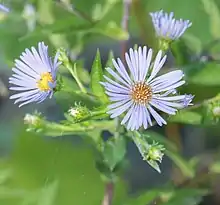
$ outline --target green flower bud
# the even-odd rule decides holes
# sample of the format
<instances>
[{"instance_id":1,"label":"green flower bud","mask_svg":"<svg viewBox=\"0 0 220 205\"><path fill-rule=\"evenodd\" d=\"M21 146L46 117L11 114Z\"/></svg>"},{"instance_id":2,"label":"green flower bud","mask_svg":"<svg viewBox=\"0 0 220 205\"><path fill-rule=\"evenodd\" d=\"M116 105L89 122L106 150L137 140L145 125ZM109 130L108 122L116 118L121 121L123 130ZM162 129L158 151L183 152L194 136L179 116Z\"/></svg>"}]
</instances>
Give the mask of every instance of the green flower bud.
<instances>
[{"instance_id":1,"label":"green flower bud","mask_svg":"<svg viewBox=\"0 0 220 205\"><path fill-rule=\"evenodd\" d=\"M220 117L220 106L216 106L218 107L214 107L212 111L214 116L216 117Z\"/></svg>"},{"instance_id":2,"label":"green flower bud","mask_svg":"<svg viewBox=\"0 0 220 205\"><path fill-rule=\"evenodd\" d=\"M43 123L43 119L41 115L41 113L35 112L36 113L32 114L27 113L24 118L24 124L28 125L27 131L34 131L39 132L37 131L42 130Z\"/></svg>"},{"instance_id":3,"label":"green flower bud","mask_svg":"<svg viewBox=\"0 0 220 205\"><path fill-rule=\"evenodd\" d=\"M58 56L59 61L61 61L64 65L69 63L69 59L67 55L66 50L64 48L60 48L56 51L59 52L59 58Z\"/></svg>"},{"instance_id":4,"label":"green flower bud","mask_svg":"<svg viewBox=\"0 0 220 205\"><path fill-rule=\"evenodd\" d=\"M171 40L163 39L165 38L160 38L159 41L159 50L166 51L168 50L172 41Z\"/></svg>"},{"instance_id":5,"label":"green flower bud","mask_svg":"<svg viewBox=\"0 0 220 205\"><path fill-rule=\"evenodd\" d=\"M151 145L148 151L147 156L147 160L151 160L160 162L161 164L163 156L164 155L163 150L164 152L164 147L162 145L154 144L152 145Z\"/></svg>"},{"instance_id":6,"label":"green flower bud","mask_svg":"<svg viewBox=\"0 0 220 205\"><path fill-rule=\"evenodd\" d=\"M78 122L83 120L91 116L90 110L87 107L79 105L75 105L75 107L71 107L68 111L68 115L72 117L71 118L74 120L72 121Z\"/></svg>"}]
</instances>

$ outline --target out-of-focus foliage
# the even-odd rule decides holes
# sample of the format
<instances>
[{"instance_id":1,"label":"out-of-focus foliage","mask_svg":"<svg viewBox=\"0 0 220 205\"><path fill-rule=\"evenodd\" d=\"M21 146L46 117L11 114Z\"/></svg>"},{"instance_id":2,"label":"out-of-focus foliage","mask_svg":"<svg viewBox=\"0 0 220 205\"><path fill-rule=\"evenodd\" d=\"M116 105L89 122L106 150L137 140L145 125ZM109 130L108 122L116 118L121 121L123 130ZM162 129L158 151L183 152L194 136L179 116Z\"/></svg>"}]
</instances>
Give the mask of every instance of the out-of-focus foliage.
<instances>
[{"instance_id":1,"label":"out-of-focus foliage","mask_svg":"<svg viewBox=\"0 0 220 205\"><path fill-rule=\"evenodd\" d=\"M65 92L55 94L56 101L66 113L74 103L84 102L85 106L92 111L89 116L92 124L86 123L82 118L79 124L72 124L70 128L68 122L70 116L65 115L66 119L60 127L56 124L45 120L47 125L39 130L39 135L23 131L23 127L16 126L15 137L11 155L2 159L0 163L0 204L11 205L58 205L65 204L84 205L101 204L104 193L104 182L114 181L115 185L113 204L118 205L139 205L156 203L166 205L199 204L203 196L208 194L210 189L210 178L219 173L219 158L209 164L204 177L196 167L202 159L198 156L191 160L185 159L177 146L162 135L152 131L146 131L141 137L146 144L152 141L158 142L166 148L165 153L180 170L184 183L180 184L170 183L159 189L142 190L133 196L129 195L129 186L122 180L120 171L128 168L126 161L126 144L132 137L124 134L124 130L118 130L114 122L102 121L94 121L105 116L102 105L107 101L102 88L97 82L101 81L104 65L101 61L102 53L90 53L94 62L89 68L85 68L85 64L78 58L87 46L98 42L103 44L128 40L130 36L141 37L141 43L156 47L156 40L149 17L148 12L162 9L168 11L174 11L177 17L190 19L194 24L179 42L173 43L171 51L175 59L171 64L184 69L187 85L180 91L192 93L195 97L195 107L179 111L177 115L167 119L172 123L196 125L206 127L214 124L219 134L220 80L219 48L220 42L220 6L218 2L213 0L187 0L183 1L171 0L133 0L131 13L129 19L129 33L121 28L122 8L123 2L119 0L83 0L79 1L63 0L32 0L28 1L16 0L9 0L3 3L10 8L11 13L1 13L0 32L0 46L3 62L12 67L14 59L18 58L24 49L36 45L38 41L45 41L53 51L61 47L67 49L70 60L75 63L71 72L76 81L78 77L86 87L90 87L91 94L97 95L99 98L77 90L79 85L67 76L68 72L65 66L61 66L60 72L66 76L62 78ZM102 134L106 129L110 131L111 138L105 141ZM140 150L142 156L149 156L149 147ZM200 187L198 181L206 177L208 182ZM148 163L159 171L158 164L153 163L147 158ZM90 143L86 147L81 139ZM21 123L22 118L13 117ZM112 66L110 60L105 65ZM115 53L109 53L110 59ZM90 79L88 70L92 70ZM4 133L4 125L0 133ZM43 137L43 134L53 138ZM81 133L86 130L86 134Z\"/></svg>"}]
</instances>

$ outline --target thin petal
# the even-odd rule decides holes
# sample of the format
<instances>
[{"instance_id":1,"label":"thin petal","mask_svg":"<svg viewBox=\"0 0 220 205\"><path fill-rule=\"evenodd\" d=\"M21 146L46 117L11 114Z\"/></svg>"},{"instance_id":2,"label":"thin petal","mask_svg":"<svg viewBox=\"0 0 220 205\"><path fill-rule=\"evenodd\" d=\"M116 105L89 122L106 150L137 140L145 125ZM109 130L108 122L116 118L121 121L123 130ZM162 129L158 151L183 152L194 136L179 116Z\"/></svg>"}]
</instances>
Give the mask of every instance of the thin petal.
<instances>
[{"instance_id":1,"label":"thin petal","mask_svg":"<svg viewBox=\"0 0 220 205\"><path fill-rule=\"evenodd\" d=\"M113 114L109 117L114 118L120 115L126 111L128 108L129 110L129 108L133 103L134 102L130 101L128 102L122 106L118 107L119 108L112 109L107 112L109 114Z\"/></svg>"},{"instance_id":2,"label":"thin petal","mask_svg":"<svg viewBox=\"0 0 220 205\"><path fill-rule=\"evenodd\" d=\"M148 107L149 111L156 121L159 126L162 126L164 124L168 124L166 122L154 109L149 105Z\"/></svg>"}]
</instances>

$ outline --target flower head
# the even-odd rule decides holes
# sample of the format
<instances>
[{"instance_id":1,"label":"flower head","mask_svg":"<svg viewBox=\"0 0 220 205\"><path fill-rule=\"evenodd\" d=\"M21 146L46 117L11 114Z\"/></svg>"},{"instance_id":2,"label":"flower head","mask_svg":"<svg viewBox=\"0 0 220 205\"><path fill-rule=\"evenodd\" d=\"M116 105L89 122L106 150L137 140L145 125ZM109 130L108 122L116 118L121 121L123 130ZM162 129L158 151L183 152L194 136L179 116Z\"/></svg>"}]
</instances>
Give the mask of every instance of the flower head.
<instances>
[{"instance_id":1,"label":"flower head","mask_svg":"<svg viewBox=\"0 0 220 205\"><path fill-rule=\"evenodd\" d=\"M43 101L48 97L52 98L54 88L56 87L56 76L58 67L60 63L58 61L58 52L56 55L53 62L51 58L48 55L48 47L41 41L38 45L38 51L32 46L31 50L27 49L22 54L20 57L20 60L15 60L15 67L11 70L15 73L9 79L9 83L15 85L15 86L9 88L10 90L19 91L19 93L12 95L9 99L16 99L14 103L20 103L19 107L29 103L35 102L39 103Z\"/></svg>"},{"instance_id":2,"label":"flower head","mask_svg":"<svg viewBox=\"0 0 220 205\"><path fill-rule=\"evenodd\" d=\"M170 115L175 115L176 111L187 106L191 103L193 96L191 95L176 95L176 88L184 84L186 82L182 79L184 75L181 70L172 71L163 75L156 77L166 60L166 55L162 57L162 51L158 52L153 63L152 60L152 49L147 50L146 46L142 48L140 47L136 50L130 49L129 53L124 54L128 66L129 72L127 72L121 60L118 57L117 62L113 59L113 64L116 70L116 72L110 68L106 68L106 69L114 79L104 76L107 82L100 82L105 88L107 94L112 104L108 106L108 113L112 119L124 113L126 113L121 123L122 124L126 124L127 129L136 130L143 126L146 130L149 126L152 126L152 120L151 116L156 120L157 124L161 126L167 122L160 116L156 110L164 112Z\"/></svg>"},{"instance_id":3,"label":"flower head","mask_svg":"<svg viewBox=\"0 0 220 205\"><path fill-rule=\"evenodd\" d=\"M160 11L152 13L150 13L151 18L152 18L153 25L155 29L156 33L158 37L170 41L175 40L181 37L187 28L189 28L192 24L189 20L185 20L181 19L177 20L174 18L174 14L172 11L170 14L166 13L162 10L160 10Z\"/></svg>"}]
</instances>

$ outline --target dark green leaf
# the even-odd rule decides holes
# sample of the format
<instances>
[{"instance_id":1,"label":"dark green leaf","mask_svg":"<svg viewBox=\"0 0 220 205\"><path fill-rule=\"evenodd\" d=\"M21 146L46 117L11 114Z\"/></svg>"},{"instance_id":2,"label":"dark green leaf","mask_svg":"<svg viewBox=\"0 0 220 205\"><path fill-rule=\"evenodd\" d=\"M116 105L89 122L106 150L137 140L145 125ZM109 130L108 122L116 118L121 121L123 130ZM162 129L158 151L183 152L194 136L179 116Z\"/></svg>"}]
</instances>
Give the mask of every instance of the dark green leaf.
<instances>
[{"instance_id":1,"label":"dark green leaf","mask_svg":"<svg viewBox=\"0 0 220 205\"><path fill-rule=\"evenodd\" d=\"M104 161L108 166L111 169L109 170L114 170L115 166L122 161L126 153L126 142L124 138L125 137L120 136L116 138L113 138L110 140L106 142L105 146L103 151Z\"/></svg>"},{"instance_id":2,"label":"dark green leaf","mask_svg":"<svg viewBox=\"0 0 220 205\"><path fill-rule=\"evenodd\" d=\"M91 88L94 95L98 96L102 102L107 102L108 100L107 96L105 95L104 88L104 87L99 83L103 81L103 72L102 67L100 53L98 49L97 52L97 53L92 66L91 75Z\"/></svg>"}]
</instances>

